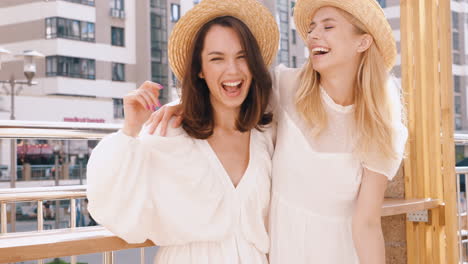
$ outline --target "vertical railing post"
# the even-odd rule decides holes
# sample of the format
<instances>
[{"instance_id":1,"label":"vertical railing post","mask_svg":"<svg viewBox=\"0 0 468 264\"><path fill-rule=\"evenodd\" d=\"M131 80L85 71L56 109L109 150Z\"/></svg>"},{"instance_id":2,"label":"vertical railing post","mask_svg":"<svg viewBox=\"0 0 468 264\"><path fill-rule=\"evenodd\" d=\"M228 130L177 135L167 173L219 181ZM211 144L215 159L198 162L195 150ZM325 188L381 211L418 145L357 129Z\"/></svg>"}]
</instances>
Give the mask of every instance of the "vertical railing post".
<instances>
[{"instance_id":1,"label":"vertical railing post","mask_svg":"<svg viewBox=\"0 0 468 264\"><path fill-rule=\"evenodd\" d=\"M103 264L114 264L114 253L112 252L104 252L103 255Z\"/></svg>"},{"instance_id":2,"label":"vertical railing post","mask_svg":"<svg viewBox=\"0 0 468 264\"><path fill-rule=\"evenodd\" d=\"M39 200L38 202L37 200L37 227L38 231L43 231L44 222L43 211L43 201ZM37 264L42 264L44 263L43 260L37 260Z\"/></svg>"},{"instance_id":3,"label":"vertical railing post","mask_svg":"<svg viewBox=\"0 0 468 264\"><path fill-rule=\"evenodd\" d=\"M0 233L2 234L6 234L7 232L7 217L6 202L1 202L0 204L1 212L0 216L1 220L1 229Z\"/></svg>"}]
</instances>

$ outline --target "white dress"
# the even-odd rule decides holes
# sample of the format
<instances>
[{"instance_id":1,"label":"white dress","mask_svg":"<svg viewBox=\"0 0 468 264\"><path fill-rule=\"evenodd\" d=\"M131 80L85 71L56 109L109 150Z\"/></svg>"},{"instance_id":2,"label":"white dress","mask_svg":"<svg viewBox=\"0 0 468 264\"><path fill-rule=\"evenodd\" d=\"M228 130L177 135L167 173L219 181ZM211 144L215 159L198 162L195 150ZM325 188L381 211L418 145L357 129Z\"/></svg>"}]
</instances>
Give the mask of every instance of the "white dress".
<instances>
[{"instance_id":1,"label":"white dress","mask_svg":"<svg viewBox=\"0 0 468 264\"><path fill-rule=\"evenodd\" d=\"M267 224L270 199L271 161L273 149L270 129L263 133L256 130L251 130L249 164L242 179L236 189L207 140L192 139L181 128L168 131L168 137L150 135L144 130L138 138L129 137L120 131L104 138L93 151L88 164L88 188L89 210L93 218L109 230L129 243L139 243L149 239L159 246L154 264L196 264L219 263L266 264L270 241L267 232Z\"/></svg>"},{"instance_id":2,"label":"white dress","mask_svg":"<svg viewBox=\"0 0 468 264\"><path fill-rule=\"evenodd\" d=\"M358 264L359 262L353 242L351 225L352 215L364 167L383 174L391 179L399 168L407 134L406 128L401 124L396 124L400 132L396 139L395 150L400 156L394 160L384 158L377 150L366 156L365 160L358 160L352 152L355 137L353 135L353 116L354 106L341 106L336 104L322 88L321 94L328 117L328 128L316 139L310 136L308 127L295 110L294 101L295 90L298 86L298 77L299 69L289 69L279 66L275 72L275 91L278 102L276 115L278 125L272 173L272 200L270 218L271 243L270 264L283 264L287 263L302 264L318 263L323 264Z\"/></svg>"}]
</instances>

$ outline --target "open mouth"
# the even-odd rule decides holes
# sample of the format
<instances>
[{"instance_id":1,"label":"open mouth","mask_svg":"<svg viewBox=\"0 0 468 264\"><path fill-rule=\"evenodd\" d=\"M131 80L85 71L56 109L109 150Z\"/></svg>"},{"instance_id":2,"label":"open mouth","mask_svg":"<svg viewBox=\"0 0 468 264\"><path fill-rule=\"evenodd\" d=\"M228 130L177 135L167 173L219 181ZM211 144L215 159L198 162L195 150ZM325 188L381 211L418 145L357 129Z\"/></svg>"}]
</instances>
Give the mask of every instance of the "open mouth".
<instances>
[{"instance_id":1,"label":"open mouth","mask_svg":"<svg viewBox=\"0 0 468 264\"><path fill-rule=\"evenodd\" d=\"M239 80L240 81L235 81L223 82L222 85L224 92L225 90L226 95L230 97L234 97L240 95L241 91L241 88L243 84L243 81Z\"/></svg>"},{"instance_id":2,"label":"open mouth","mask_svg":"<svg viewBox=\"0 0 468 264\"><path fill-rule=\"evenodd\" d=\"M327 54L331 51L329 50L331 49L320 47L316 48L313 48L312 50L312 54L315 56L319 56Z\"/></svg>"}]
</instances>

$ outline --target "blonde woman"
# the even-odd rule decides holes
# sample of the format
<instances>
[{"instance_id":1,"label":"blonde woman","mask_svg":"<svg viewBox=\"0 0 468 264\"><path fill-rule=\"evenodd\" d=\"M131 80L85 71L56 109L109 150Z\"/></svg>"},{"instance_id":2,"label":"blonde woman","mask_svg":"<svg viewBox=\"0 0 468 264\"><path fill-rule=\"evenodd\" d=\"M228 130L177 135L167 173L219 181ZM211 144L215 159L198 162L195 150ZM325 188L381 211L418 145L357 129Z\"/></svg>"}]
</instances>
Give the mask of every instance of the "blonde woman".
<instances>
[{"instance_id":1,"label":"blonde woman","mask_svg":"<svg viewBox=\"0 0 468 264\"><path fill-rule=\"evenodd\" d=\"M270 212L270 233L271 237L270 264L292 263L297 264L315 263L326 264L385 264L385 251L381 225L381 207L388 180L393 178L400 165L408 132L402 122L402 108L399 89L389 81L389 71L393 67L396 56L396 46L391 29L379 4L374 0L298 0L294 12L295 23L311 54L307 62L301 69L290 69L280 66L275 70L275 116L278 125L273 165L272 201ZM153 117L153 121L159 121L160 114ZM177 109L172 107L168 116Z\"/></svg>"},{"instance_id":2,"label":"blonde woman","mask_svg":"<svg viewBox=\"0 0 468 264\"><path fill-rule=\"evenodd\" d=\"M381 225L381 208L387 181L393 178L400 165L408 132L402 122L402 106L399 99L399 90L388 81L389 71L393 66L396 56L396 48L392 30L376 0L297 0L294 16L296 25L310 52L309 61L300 69L277 69L276 84L278 95L278 125L276 146L273 161L273 188L271 214L271 238L272 244L270 259L271 264L288 263L314 263L385 264L385 251Z\"/></svg>"}]
</instances>

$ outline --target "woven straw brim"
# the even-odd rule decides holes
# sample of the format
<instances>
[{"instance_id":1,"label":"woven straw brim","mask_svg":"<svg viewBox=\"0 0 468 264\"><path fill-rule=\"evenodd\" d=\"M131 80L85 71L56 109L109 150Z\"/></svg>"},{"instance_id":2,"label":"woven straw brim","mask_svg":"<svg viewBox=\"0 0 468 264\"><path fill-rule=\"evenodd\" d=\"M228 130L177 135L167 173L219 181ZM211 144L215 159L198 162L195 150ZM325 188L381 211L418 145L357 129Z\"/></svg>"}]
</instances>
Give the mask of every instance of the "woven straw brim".
<instances>
[{"instance_id":1,"label":"woven straw brim","mask_svg":"<svg viewBox=\"0 0 468 264\"><path fill-rule=\"evenodd\" d=\"M294 18L295 24L303 40L307 42L307 37L310 24L316 11L322 7L329 6L339 8L351 14L364 24L372 35L377 46L385 61L385 65L389 71L395 64L397 54L396 45L392 30L380 5L374 0L298 0L294 9Z\"/></svg>"},{"instance_id":2,"label":"woven straw brim","mask_svg":"<svg viewBox=\"0 0 468 264\"><path fill-rule=\"evenodd\" d=\"M235 17L245 23L255 37L260 48L264 61L267 66L271 65L277 53L279 40L279 32L278 27L274 18L268 9L256 0L204 0L187 12L176 24L169 39L168 47L169 55L169 62L172 70L178 79L182 80L191 49L194 43L196 35L201 27L208 22L218 17L227 16Z\"/></svg>"}]
</instances>

